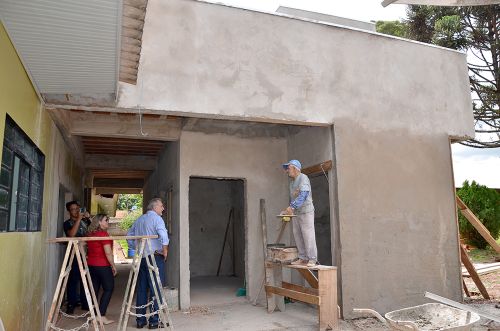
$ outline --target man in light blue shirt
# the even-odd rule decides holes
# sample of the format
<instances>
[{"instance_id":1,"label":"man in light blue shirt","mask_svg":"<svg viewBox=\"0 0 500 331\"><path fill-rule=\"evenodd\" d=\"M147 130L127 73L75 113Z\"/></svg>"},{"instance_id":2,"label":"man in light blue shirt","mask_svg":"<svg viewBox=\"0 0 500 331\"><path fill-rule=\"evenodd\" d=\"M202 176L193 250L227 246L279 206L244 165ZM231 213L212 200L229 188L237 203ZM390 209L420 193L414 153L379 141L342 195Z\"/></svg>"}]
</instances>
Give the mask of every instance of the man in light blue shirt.
<instances>
[{"instance_id":1,"label":"man in light blue shirt","mask_svg":"<svg viewBox=\"0 0 500 331\"><path fill-rule=\"evenodd\" d=\"M145 257L153 254L159 271L161 281L163 287L165 284L165 263L167 258L169 241L168 233L163 220L161 216L164 210L162 200L158 198L154 198L149 202L146 213L137 219L129 230L127 235L131 236L158 235L158 239L150 239L151 251L147 244L141 262L137 282L137 289L136 306L140 307L145 305L149 302L149 298L154 296L153 284L150 278L147 263ZM149 321L149 330L150 329L163 328L163 326L158 320L158 313L149 317L148 322L144 316L138 316L136 320L137 324L137 328L143 328ZM136 240L128 240L128 244L130 248L135 249L136 244ZM155 298L151 312L158 311L158 303ZM146 308L137 308L136 313L142 315L146 313Z\"/></svg>"}]
</instances>

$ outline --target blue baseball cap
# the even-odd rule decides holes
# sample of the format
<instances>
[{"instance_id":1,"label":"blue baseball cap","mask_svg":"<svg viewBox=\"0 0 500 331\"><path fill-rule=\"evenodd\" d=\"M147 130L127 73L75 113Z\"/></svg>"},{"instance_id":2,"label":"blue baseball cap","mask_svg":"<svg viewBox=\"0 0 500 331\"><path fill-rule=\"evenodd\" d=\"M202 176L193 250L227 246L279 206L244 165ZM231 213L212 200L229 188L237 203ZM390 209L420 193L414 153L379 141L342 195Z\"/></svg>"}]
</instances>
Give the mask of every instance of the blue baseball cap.
<instances>
[{"instance_id":1,"label":"blue baseball cap","mask_svg":"<svg viewBox=\"0 0 500 331\"><path fill-rule=\"evenodd\" d=\"M287 169L289 165L292 165L298 169L301 170L301 163L297 160L291 160L287 163L281 165L284 167L282 168Z\"/></svg>"}]
</instances>

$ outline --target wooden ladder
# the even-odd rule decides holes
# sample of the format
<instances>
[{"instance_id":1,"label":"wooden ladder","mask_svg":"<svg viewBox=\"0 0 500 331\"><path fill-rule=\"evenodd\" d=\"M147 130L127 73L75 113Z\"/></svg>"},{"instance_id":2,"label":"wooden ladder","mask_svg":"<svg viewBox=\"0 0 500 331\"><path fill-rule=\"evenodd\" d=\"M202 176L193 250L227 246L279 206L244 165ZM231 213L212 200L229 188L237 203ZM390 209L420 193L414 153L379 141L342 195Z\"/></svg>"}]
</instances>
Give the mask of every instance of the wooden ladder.
<instances>
[{"instance_id":1,"label":"wooden ladder","mask_svg":"<svg viewBox=\"0 0 500 331\"><path fill-rule=\"evenodd\" d=\"M139 316L131 310L136 308L132 304L141 262L147 244L148 251L152 253L151 245L148 238L144 238L140 240L138 253L134 257L128 280L125 294L121 309L121 311L117 331L126 331L128 322L130 316ZM153 254L145 256L148 267L149 276L152 281L154 296L156 298L161 298L157 300L159 309L157 312L143 314L147 317L158 312L159 319L164 325L164 330L173 330L173 325L169 311L165 293L161 281L158 268Z\"/></svg>"},{"instance_id":2,"label":"wooden ladder","mask_svg":"<svg viewBox=\"0 0 500 331\"><path fill-rule=\"evenodd\" d=\"M45 328L46 331L53 330L60 330L56 326L58 320L59 314L67 284L75 256L77 260L83 286L88 304L90 316L84 324L88 325L90 321L94 329L99 331L104 329L96 296L93 288L87 263L81 239L76 238L72 239L63 240L68 242L68 244L61 269L52 303L48 316Z\"/></svg>"}]
</instances>

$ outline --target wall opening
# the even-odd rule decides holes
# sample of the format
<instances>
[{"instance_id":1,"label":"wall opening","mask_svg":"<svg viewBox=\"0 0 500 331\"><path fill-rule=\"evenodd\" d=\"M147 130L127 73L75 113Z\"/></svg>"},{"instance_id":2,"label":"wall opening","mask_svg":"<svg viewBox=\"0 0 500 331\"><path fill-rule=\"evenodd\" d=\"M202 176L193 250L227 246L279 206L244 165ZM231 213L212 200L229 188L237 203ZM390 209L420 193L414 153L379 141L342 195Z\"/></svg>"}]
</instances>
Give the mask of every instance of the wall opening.
<instances>
[{"instance_id":1,"label":"wall opening","mask_svg":"<svg viewBox=\"0 0 500 331\"><path fill-rule=\"evenodd\" d=\"M245 288L245 209L245 190L244 179L230 179L191 177L189 183L189 237L191 293L191 305L199 305L230 302L237 299L236 294L239 288Z\"/></svg>"},{"instance_id":2,"label":"wall opening","mask_svg":"<svg viewBox=\"0 0 500 331\"><path fill-rule=\"evenodd\" d=\"M315 225L316 241L318 252L318 260L320 264L327 265L333 265L331 243L331 228L330 205L329 184L327 175L323 173L319 173L310 176L311 188L313 193L313 197L315 210Z\"/></svg>"}]
</instances>

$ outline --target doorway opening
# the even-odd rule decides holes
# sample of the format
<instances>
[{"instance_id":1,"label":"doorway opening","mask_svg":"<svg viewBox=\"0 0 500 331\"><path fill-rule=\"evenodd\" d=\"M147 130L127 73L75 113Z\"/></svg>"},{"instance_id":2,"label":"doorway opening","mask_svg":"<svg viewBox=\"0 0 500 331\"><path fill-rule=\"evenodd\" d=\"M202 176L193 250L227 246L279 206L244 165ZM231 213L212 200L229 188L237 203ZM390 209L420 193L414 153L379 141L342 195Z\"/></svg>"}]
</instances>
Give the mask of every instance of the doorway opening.
<instances>
[{"instance_id":1,"label":"doorway opening","mask_svg":"<svg viewBox=\"0 0 500 331\"><path fill-rule=\"evenodd\" d=\"M245 187L243 179L189 177L189 234L191 301L191 305L196 306L210 304L218 304L232 302L238 299L237 294L244 295L245 281Z\"/></svg>"},{"instance_id":2,"label":"doorway opening","mask_svg":"<svg viewBox=\"0 0 500 331\"><path fill-rule=\"evenodd\" d=\"M318 262L323 265L333 265L331 242L331 228L330 205L329 185L328 178L326 173L320 173L310 176L311 187L313 194L315 213L315 227L316 241L318 252Z\"/></svg>"}]
</instances>

